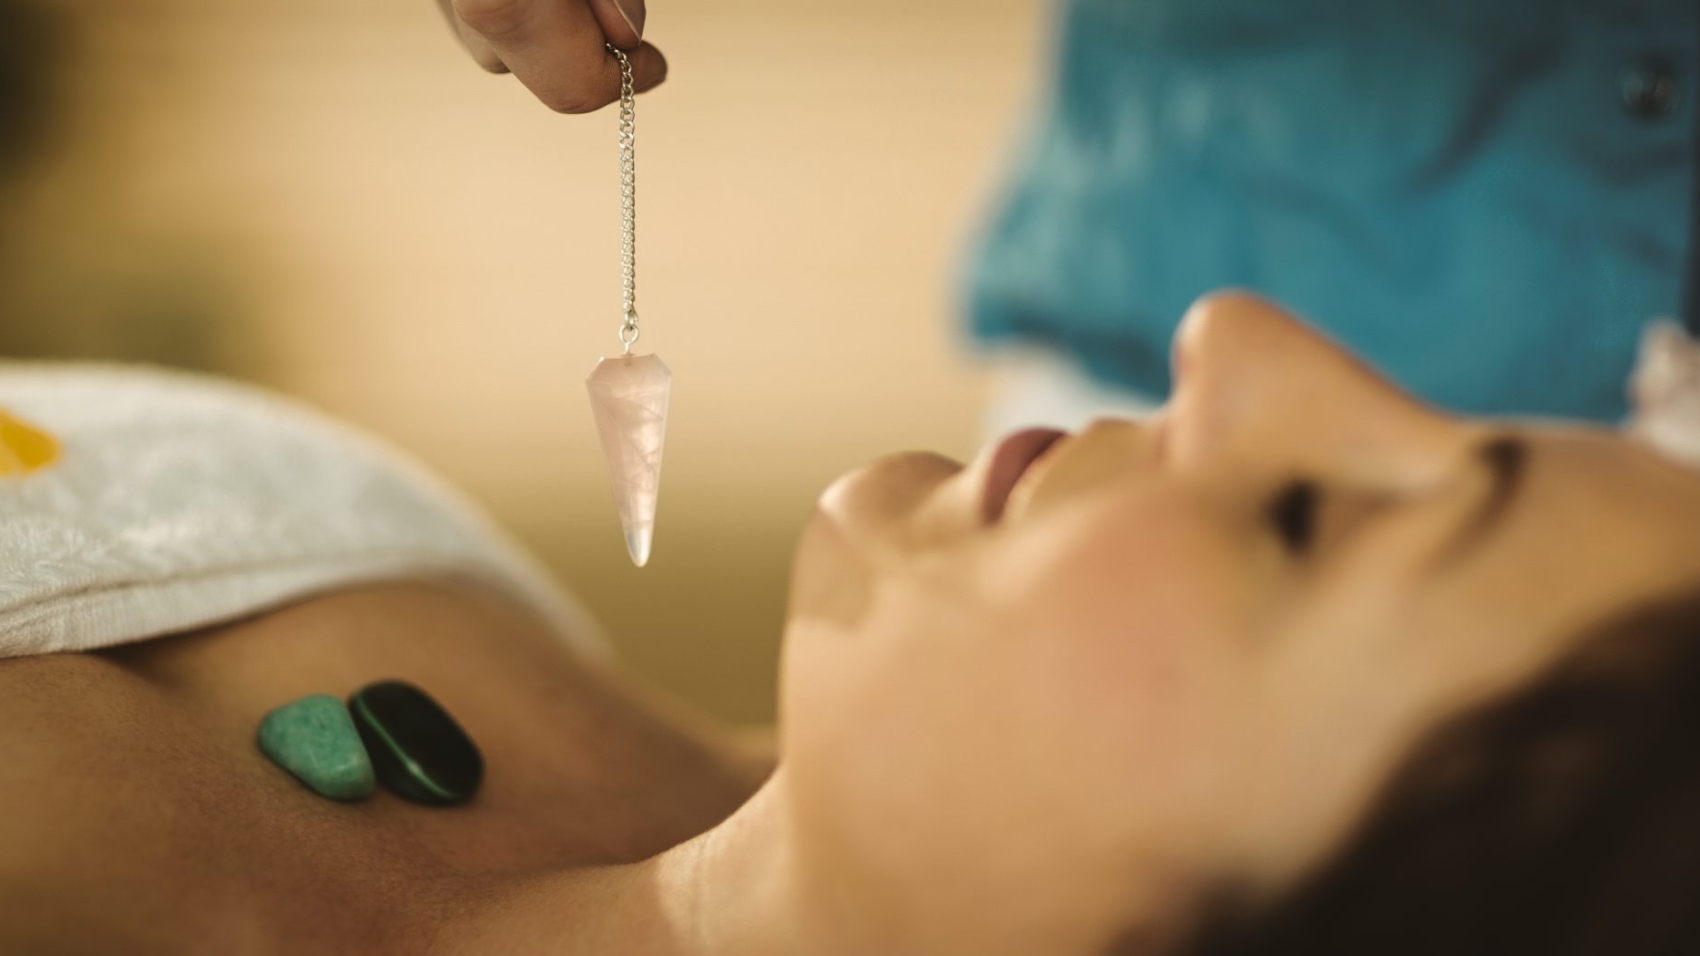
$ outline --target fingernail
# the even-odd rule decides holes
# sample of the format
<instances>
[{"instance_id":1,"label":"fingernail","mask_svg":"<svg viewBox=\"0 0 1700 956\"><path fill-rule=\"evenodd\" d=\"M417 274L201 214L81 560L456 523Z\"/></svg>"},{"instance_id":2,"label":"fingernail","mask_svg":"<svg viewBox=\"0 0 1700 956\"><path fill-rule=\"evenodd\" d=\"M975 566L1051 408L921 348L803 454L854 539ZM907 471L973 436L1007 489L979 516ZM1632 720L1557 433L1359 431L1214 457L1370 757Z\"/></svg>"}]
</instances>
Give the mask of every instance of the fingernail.
<instances>
[{"instance_id":1,"label":"fingernail","mask_svg":"<svg viewBox=\"0 0 1700 956\"><path fill-rule=\"evenodd\" d=\"M641 41L643 27L646 13L644 0L613 0L617 9Z\"/></svg>"}]
</instances>

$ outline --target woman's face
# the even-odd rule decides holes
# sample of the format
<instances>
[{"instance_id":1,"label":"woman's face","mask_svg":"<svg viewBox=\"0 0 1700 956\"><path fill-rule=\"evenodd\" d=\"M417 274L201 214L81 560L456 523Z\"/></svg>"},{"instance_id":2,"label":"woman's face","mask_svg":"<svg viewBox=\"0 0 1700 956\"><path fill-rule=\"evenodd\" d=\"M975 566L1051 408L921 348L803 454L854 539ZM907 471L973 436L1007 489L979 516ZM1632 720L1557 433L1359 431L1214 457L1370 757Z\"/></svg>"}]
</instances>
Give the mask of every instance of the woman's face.
<instances>
[{"instance_id":1,"label":"woman's face","mask_svg":"<svg viewBox=\"0 0 1700 956\"><path fill-rule=\"evenodd\" d=\"M1018 948L1028 939L1057 949L1142 901L1153 912L1184 912L1192 891L1227 875L1270 890L1290 880L1338 841L1415 738L1460 707L1526 682L1612 612L1700 580L1700 479L1608 431L1457 419L1421 406L1291 317L1249 295L1218 294L1195 305L1175 337L1175 395L1146 422L1104 421L1073 437L1026 432L966 466L922 453L888 457L842 479L826 492L797 553L782 686L782 770L803 862L833 907L886 914L883 933Z\"/></svg>"}]
</instances>

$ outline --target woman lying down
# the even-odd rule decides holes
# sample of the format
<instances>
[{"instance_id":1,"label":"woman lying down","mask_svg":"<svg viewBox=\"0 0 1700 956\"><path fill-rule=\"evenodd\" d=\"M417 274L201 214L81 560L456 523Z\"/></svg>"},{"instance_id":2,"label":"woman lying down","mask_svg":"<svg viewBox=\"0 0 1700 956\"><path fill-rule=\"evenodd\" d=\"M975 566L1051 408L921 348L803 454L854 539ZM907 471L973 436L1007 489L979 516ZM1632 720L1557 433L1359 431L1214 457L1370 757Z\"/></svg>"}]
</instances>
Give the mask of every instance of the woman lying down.
<instances>
[{"instance_id":1,"label":"woman lying down","mask_svg":"<svg viewBox=\"0 0 1700 956\"><path fill-rule=\"evenodd\" d=\"M1646 440L1596 428L1459 419L1420 406L1290 317L1249 296L1222 294L1195 305L1176 340L1177 392L1149 421L1099 423L1080 434L1020 433L965 467L932 454L893 455L828 488L798 547L785 645L777 755L681 713L623 678L541 575L449 494L360 440L281 402L223 386L144 373L9 370L0 376L0 408L60 443L55 461L1 483L0 953L1080 954L1651 954L1700 952L1700 473ZM279 742L257 746L266 716L308 697L351 719L375 762L396 744L373 796L329 800ZM405 712L426 698L482 752L483 777L421 741ZM391 778L445 760L441 793L411 794ZM388 679L424 692L391 698L361 690Z\"/></svg>"}]
</instances>

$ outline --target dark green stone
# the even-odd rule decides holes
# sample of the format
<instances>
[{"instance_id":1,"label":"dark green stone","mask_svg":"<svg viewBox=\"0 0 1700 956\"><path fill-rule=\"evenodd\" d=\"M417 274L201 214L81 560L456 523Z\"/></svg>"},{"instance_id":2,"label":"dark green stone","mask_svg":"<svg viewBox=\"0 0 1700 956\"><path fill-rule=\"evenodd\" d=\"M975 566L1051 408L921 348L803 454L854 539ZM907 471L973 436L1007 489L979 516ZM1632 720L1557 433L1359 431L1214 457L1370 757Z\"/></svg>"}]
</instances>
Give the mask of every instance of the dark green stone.
<instances>
[{"instance_id":1,"label":"dark green stone","mask_svg":"<svg viewBox=\"0 0 1700 956\"><path fill-rule=\"evenodd\" d=\"M269 758L316 792L331 799L350 801L369 797L375 790L374 768L348 711L341 701L330 695L314 695L299 699L273 710L262 719L257 734L258 747Z\"/></svg>"},{"instance_id":2,"label":"dark green stone","mask_svg":"<svg viewBox=\"0 0 1700 956\"><path fill-rule=\"evenodd\" d=\"M449 805L465 803L473 797L483 778L483 760L475 744L440 704L416 686L391 679L369 685L349 697L348 710L369 754L378 780L401 797L424 804Z\"/></svg>"}]
</instances>

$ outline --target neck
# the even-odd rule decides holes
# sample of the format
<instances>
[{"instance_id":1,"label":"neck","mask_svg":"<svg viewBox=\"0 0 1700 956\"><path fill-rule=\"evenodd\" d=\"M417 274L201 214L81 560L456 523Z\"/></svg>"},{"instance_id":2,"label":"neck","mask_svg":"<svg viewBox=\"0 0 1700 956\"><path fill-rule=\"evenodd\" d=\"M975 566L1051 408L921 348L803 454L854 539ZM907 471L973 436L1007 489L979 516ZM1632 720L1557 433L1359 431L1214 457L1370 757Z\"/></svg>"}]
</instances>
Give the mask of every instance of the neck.
<instances>
[{"instance_id":1,"label":"neck","mask_svg":"<svg viewBox=\"0 0 1700 956\"><path fill-rule=\"evenodd\" d=\"M654 859L650 877L659 922L671 927L674 947L665 952L698 956L764 956L805 952L793 863L788 807L783 774L776 774L751 800L715 829Z\"/></svg>"},{"instance_id":2,"label":"neck","mask_svg":"<svg viewBox=\"0 0 1700 956\"><path fill-rule=\"evenodd\" d=\"M974 909L958 912L949 932L915 922L909 899L858 899L865 909L849 915L834 894L805 884L797 862L785 773L782 768L734 814L705 832L639 863L555 871L493 886L471 913L465 913L441 937L440 953L549 952L573 956L614 952L661 956L815 956L827 952L933 952L952 948L948 941L974 941L964 951L987 952L1101 953L1107 950L1125 954L1170 952L1184 925L1186 894L1131 885L1114 890L1108 903L1072 905L1026 914ZM1144 910L1122 904L1144 898Z\"/></svg>"},{"instance_id":3,"label":"neck","mask_svg":"<svg viewBox=\"0 0 1700 956\"><path fill-rule=\"evenodd\" d=\"M539 875L493 888L486 901L443 935L442 953L465 953L547 951L569 955L628 951L653 956L776 956L806 951L795 917L784 800L777 775L734 814L715 827L650 859L627 865L582 868Z\"/></svg>"}]
</instances>

